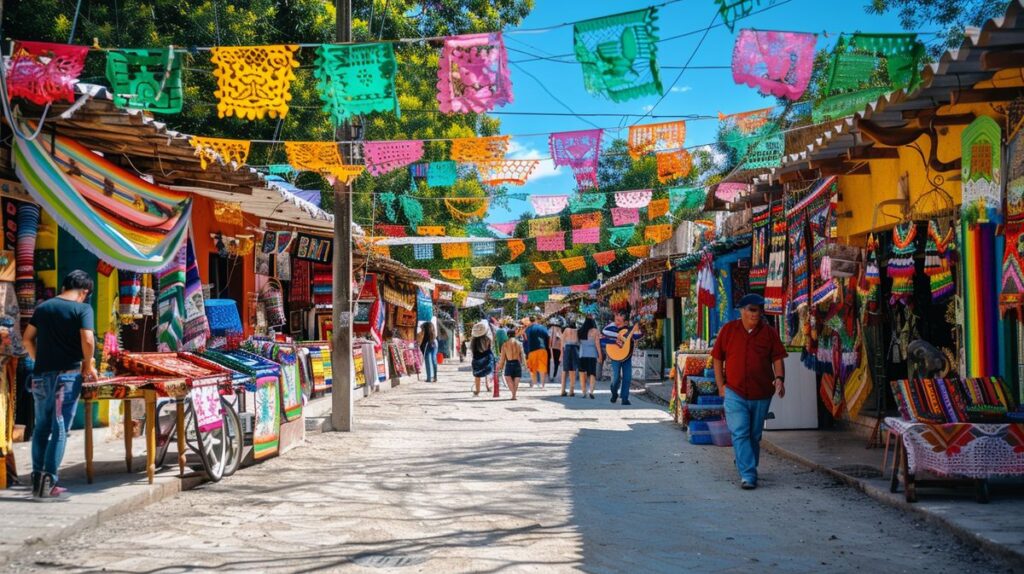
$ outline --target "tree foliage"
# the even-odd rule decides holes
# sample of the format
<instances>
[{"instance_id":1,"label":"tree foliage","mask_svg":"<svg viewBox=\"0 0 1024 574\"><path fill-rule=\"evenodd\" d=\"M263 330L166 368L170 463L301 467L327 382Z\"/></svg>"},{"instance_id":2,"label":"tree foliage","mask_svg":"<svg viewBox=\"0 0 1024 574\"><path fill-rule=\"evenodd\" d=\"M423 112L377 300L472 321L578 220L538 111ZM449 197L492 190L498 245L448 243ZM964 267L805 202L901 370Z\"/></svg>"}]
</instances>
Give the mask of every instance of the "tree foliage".
<instances>
[{"instance_id":1,"label":"tree foliage","mask_svg":"<svg viewBox=\"0 0 1024 574\"><path fill-rule=\"evenodd\" d=\"M944 49L958 47L964 39L964 28L971 26L979 26L989 19L1001 16L1009 5L1009 0L871 0L865 8L868 13L879 14L897 12L902 26L905 30L919 30L938 25L942 43L930 46L930 52L933 57L938 57Z\"/></svg>"}]
</instances>

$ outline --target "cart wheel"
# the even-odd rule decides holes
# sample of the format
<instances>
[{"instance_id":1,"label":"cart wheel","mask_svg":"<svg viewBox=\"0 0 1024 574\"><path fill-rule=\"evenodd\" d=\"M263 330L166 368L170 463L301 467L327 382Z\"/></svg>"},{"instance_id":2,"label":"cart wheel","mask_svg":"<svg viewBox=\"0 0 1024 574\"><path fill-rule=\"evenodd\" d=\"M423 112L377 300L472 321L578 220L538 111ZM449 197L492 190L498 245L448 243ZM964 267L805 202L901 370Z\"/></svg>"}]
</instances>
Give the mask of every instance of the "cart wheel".
<instances>
[{"instance_id":1,"label":"cart wheel","mask_svg":"<svg viewBox=\"0 0 1024 574\"><path fill-rule=\"evenodd\" d=\"M229 433L227 429L227 424L222 424L220 428L206 432L199 431L198 418L193 414L190 425L195 435L197 448L195 449L199 454L204 467L204 471L212 482L217 482L223 477L228 458Z\"/></svg>"},{"instance_id":2,"label":"cart wheel","mask_svg":"<svg viewBox=\"0 0 1024 574\"><path fill-rule=\"evenodd\" d=\"M244 448L244 438L242 430L240 418L234 404L222 396L221 401L228 438L227 445L227 457L223 475L230 476L239 468L242 460Z\"/></svg>"},{"instance_id":3,"label":"cart wheel","mask_svg":"<svg viewBox=\"0 0 1024 574\"><path fill-rule=\"evenodd\" d=\"M984 479L976 480L976 499L978 503L986 504L990 502L990 494L988 481Z\"/></svg>"}]
</instances>

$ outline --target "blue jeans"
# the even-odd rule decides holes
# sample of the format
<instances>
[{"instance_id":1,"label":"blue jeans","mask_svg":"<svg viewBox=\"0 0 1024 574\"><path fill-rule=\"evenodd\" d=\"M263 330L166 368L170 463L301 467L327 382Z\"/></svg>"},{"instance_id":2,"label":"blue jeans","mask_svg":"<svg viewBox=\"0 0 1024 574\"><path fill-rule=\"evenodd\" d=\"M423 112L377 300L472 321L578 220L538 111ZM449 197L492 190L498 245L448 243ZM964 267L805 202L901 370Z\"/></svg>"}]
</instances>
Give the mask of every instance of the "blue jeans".
<instances>
[{"instance_id":1,"label":"blue jeans","mask_svg":"<svg viewBox=\"0 0 1024 574\"><path fill-rule=\"evenodd\" d=\"M632 376L632 359L631 357L623 361L619 361L611 360L611 392L615 395L620 394L621 389L621 396L623 401L628 401Z\"/></svg>"},{"instance_id":2,"label":"blue jeans","mask_svg":"<svg viewBox=\"0 0 1024 574\"><path fill-rule=\"evenodd\" d=\"M759 460L760 444L765 420L769 410L771 398L758 400L746 400L730 389L726 387L724 403L727 424L731 433L735 459L735 463L739 472L741 479L756 485L758 477L757 470Z\"/></svg>"},{"instance_id":3,"label":"blue jeans","mask_svg":"<svg viewBox=\"0 0 1024 574\"><path fill-rule=\"evenodd\" d=\"M34 473L44 472L51 475L56 476L64 454L68 430L72 424L81 392L82 378L78 369L69 371L53 371L31 376L31 388L35 405L35 424L32 436L32 469Z\"/></svg>"},{"instance_id":4,"label":"blue jeans","mask_svg":"<svg viewBox=\"0 0 1024 574\"><path fill-rule=\"evenodd\" d=\"M428 381L436 379L437 375L437 350L436 346L428 346L424 353L424 358L426 374L426 377Z\"/></svg>"}]
</instances>

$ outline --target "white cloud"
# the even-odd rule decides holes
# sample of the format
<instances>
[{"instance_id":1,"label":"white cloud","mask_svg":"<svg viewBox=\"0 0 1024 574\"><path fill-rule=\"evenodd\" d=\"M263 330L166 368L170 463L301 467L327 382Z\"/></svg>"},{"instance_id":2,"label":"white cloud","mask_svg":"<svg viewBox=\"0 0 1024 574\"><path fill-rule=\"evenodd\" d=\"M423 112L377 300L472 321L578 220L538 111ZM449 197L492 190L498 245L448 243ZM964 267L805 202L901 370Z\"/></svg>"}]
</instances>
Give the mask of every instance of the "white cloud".
<instances>
[{"instance_id":1,"label":"white cloud","mask_svg":"<svg viewBox=\"0 0 1024 574\"><path fill-rule=\"evenodd\" d=\"M683 93L688 92L692 90L692 86L673 86L670 90L670 92L675 93Z\"/></svg>"},{"instance_id":2,"label":"white cloud","mask_svg":"<svg viewBox=\"0 0 1024 574\"><path fill-rule=\"evenodd\" d=\"M510 159L541 159L540 163L530 176L529 181L534 181L550 177L561 175L561 168L555 166L552 160L547 157L548 153L524 145L513 139L510 144L507 157Z\"/></svg>"},{"instance_id":3,"label":"white cloud","mask_svg":"<svg viewBox=\"0 0 1024 574\"><path fill-rule=\"evenodd\" d=\"M646 113L650 112L654 109L654 105L650 104L642 106L642 111Z\"/></svg>"}]
</instances>

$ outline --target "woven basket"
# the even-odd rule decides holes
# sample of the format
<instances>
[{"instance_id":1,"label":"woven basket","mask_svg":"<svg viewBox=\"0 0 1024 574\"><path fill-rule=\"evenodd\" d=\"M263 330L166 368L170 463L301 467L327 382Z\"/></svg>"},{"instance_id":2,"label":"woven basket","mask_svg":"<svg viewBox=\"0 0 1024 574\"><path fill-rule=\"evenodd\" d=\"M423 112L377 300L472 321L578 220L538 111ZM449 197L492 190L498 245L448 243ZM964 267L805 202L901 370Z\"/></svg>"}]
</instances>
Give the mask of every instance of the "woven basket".
<instances>
[{"instance_id":1,"label":"woven basket","mask_svg":"<svg viewBox=\"0 0 1024 574\"><path fill-rule=\"evenodd\" d=\"M286 324L286 318L284 306L284 289L280 282L276 279L270 278L260 291L259 298L259 303L263 306L267 324L272 327L277 327Z\"/></svg>"}]
</instances>

